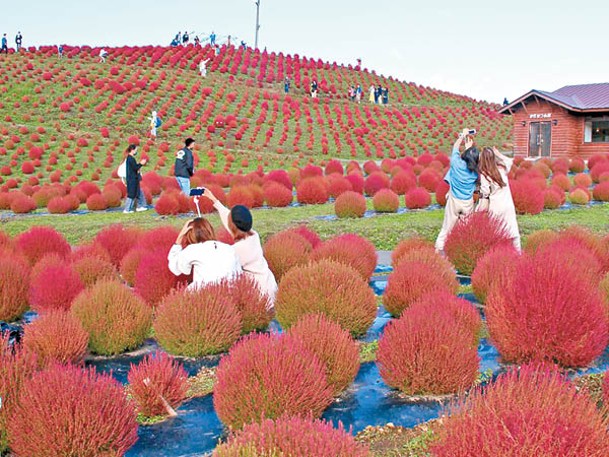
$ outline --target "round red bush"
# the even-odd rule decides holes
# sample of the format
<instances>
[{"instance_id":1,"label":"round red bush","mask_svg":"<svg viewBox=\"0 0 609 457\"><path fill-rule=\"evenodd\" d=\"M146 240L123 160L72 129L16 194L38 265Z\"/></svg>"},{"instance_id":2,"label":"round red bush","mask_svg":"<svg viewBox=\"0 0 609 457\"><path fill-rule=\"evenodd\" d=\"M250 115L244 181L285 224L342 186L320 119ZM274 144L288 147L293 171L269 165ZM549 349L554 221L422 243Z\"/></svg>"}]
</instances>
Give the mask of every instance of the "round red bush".
<instances>
[{"instance_id":1,"label":"round red bush","mask_svg":"<svg viewBox=\"0 0 609 457\"><path fill-rule=\"evenodd\" d=\"M431 196L427 190L423 188L418 187L413 189L412 189L405 194L405 204L408 209L420 209L428 207L431 203Z\"/></svg>"},{"instance_id":2,"label":"round red bush","mask_svg":"<svg viewBox=\"0 0 609 457\"><path fill-rule=\"evenodd\" d=\"M256 207L253 194L251 186L238 186L236 187L232 187L227 196L227 201L229 208L237 205L242 205L251 208Z\"/></svg>"},{"instance_id":3,"label":"round red bush","mask_svg":"<svg viewBox=\"0 0 609 457\"><path fill-rule=\"evenodd\" d=\"M553 186L556 186L560 188L564 191L566 191L570 190L571 186L571 180L564 174L555 174L552 179L551 182Z\"/></svg>"},{"instance_id":4,"label":"round red bush","mask_svg":"<svg viewBox=\"0 0 609 457\"><path fill-rule=\"evenodd\" d=\"M360 173L355 172L347 175L346 178L350 183L353 191L362 194L364 191L364 185L365 181L363 177Z\"/></svg>"},{"instance_id":5,"label":"round red bush","mask_svg":"<svg viewBox=\"0 0 609 457\"><path fill-rule=\"evenodd\" d=\"M24 259L10 254L4 250L0 258L0 321L6 321L10 322L19 318L28 309L28 299L30 268Z\"/></svg>"},{"instance_id":6,"label":"round red bush","mask_svg":"<svg viewBox=\"0 0 609 457\"><path fill-rule=\"evenodd\" d=\"M396 194L401 195L405 195L408 191L417 187L417 180L415 174L404 171L400 171L392 178L391 182L390 187Z\"/></svg>"},{"instance_id":7,"label":"round red bush","mask_svg":"<svg viewBox=\"0 0 609 457\"><path fill-rule=\"evenodd\" d=\"M520 258L520 254L510 245L502 245L491 249L480 258L472 274L471 283L475 296L481 303L485 302L488 296L498 289L500 290L506 288L509 282L516 272Z\"/></svg>"},{"instance_id":8,"label":"round red bush","mask_svg":"<svg viewBox=\"0 0 609 457\"><path fill-rule=\"evenodd\" d=\"M244 426L242 430L230 436L226 443L220 445L214 450L213 457L242 457L246 455L274 455L320 457L369 457L370 453L367 446L356 441L352 435L345 431L341 423L335 428L328 422L306 418L284 416L276 420L266 419L258 423L248 424Z\"/></svg>"},{"instance_id":9,"label":"round red bush","mask_svg":"<svg viewBox=\"0 0 609 457\"><path fill-rule=\"evenodd\" d=\"M230 428L238 429L251 422L259 422L267 418L274 419L284 415L319 417L323 411L332 402L332 390L328 384L323 363L307 349L299 339L288 335L279 335L259 334L244 338L231 349L228 355L221 359L217 372L217 380L213 395L214 408L222 422Z\"/></svg>"},{"instance_id":10,"label":"round red bush","mask_svg":"<svg viewBox=\"0 0 609 457\"><path fill-rule=\"evenodd\" d=\"M564 193L560 189L554 188L550 188L545 190L543 196L544 194L544 208L549 209L555 209L559 208L562 204L563 197ZM563 193L563 195L560 194Z\"/></svg>"},{"instance_id":11,"label":"round red bush","mask_svg":"<svg viewBox=\"0 0 609 457\"><path fill-rule=\"evenodd\" d=\"M29 299L32 309L40 313L55 310L69 310L73 301L80 292L84 289L84 285L76 271L68 264L61 264L57 265L51 265L41 270L37 275L33 275L31 280L29 292Z\"/></svg>"},{"instance_id":12,"label":"round red bush","mask_svg":"<svg viewBox=\"0 0 609 457\"><path fill-rule=\"evenodd\" d=\"M571 192L570 192L569 196L569 200L572 204L577 205L586 205L589 203L590 197L587 191L581 188L577 188Z\"/></svg>"},{"instance_id":13,"label":"round red bush","mask_svg":"<svg viewBox=\"0 0 609 457\"><path fill-rule=\"evenodd\" d=\"M452 284L455 277L455 270L452 264L444 257L435 251L435 248L422 248L412 249L409 251L402 252L400 256L392 265L394 269L398 268L402 263L413 262L418 262L430 266L434 270L436 275L444 279L447 284Z\"/></svg>"},{"instance_id":14,"label":"round red bush","mask_svg":"<svg viewBox=\"0 0 609 457\"><path fill-rule=\"evenodd\" d=\"M276 234L267 239L263 247L264 256L268 263L269 267L279 283L284 274L294 267L305 263L309 260L309 256L312 249L310 242L302 236L292 231L284 231Z\"/></svg>"},{"instance_id":15,"label":"round red bush","mask_svg":"<svg viewBox=\"0 0 609 457\"><path fill-rule=\"evenodd\" d=\"M439 307L432 313L425 307L412 306L398 319L391 322L386 326L377 351L377 361L382 378L390 386L398 389L408 395L438 395L462 392L472 386L478 377L479 359L477 352L477 345L473 344L472 334L464 328L464 324L456 320L447 309Z\"/></svg>"},{"instance_id":16,"label":"round red bush","mask_svg":"<svg viewBox=\"0 0 609 457\"><path fill-rule=\"evenodd\" d=\"M359 356L359 347L348 332L338 324L329 320L322 314L315 315L311 314L300 318L288 333L300 339L308 350L318 357L325 365L328 382L333 390L333 395L338 395L346 389L353 381L359 370L360 365Z\"/></svg>"},{"instance_id":17,"label":"round red bush","mask_svg":"<svg viewBox=\"0 0 609 457\"><path fill-rule=\"evenodd\" d=\"M36 355L38 363L42 366L47 365L52 362L56 362L64 364L79 363L83 360L87 351L88 341L88 334L77 319L65 311L52 311L41 316L31 323L24 327L23 340L24 347Z\"/></svg>"},{"instance_id":18,"label":"round red bush","mask_svg":"<svg viewBox=\"0 0 609 457\"><path fill-rule=\"evenodd\" d=\"M137 240L134 246L134 249L143 249L144 251L163 250L169 251L175 242L179 233L179 230L171 226L161 226L143 233Z\"/></svg>"},{"instance_id":19,"label":"round red bush","mask_svg":"<svg viewBox=\"0 0 609 457\"><path fill-rule=\"evenodd\" d=\"M398 195L389 189L382 189L376 193L373 198L373 204L375 211L383 213L393 213L397 212L400 203Z\"/></svg>"},{"instance_id":20,"label":"round red bush","mask_svg":"<svg viewBox=\"0 0 609 457\"><path fill-rule=\"evenodd\" d=\"M179 201L175 192L163 192L157 201L155 205L155 211L160 215L177 215L180 211L180 205Z\"/></svg>"},{"instance_id":21,"label":"round red bush","mask_svg":"<svg viewBox=\"0 0 609 457\"><path fill-rule=\"evenodd\" d=\"M240 334L242 326L241 317L233 302L232 297L224 293L224 289L216 285L210 285L194 291L175 291L165 298L160 305L157 311L154 323L155 335L161 346L168 352L172 354L190 357L200 357L225 351L236 341Z\"/></svg>"},{"instance_id":22,"label":"round red bush","mask_svg":"<svg viewBox=\"0 0 609 457\"><path fill-rule=\"evenodd\" d=\"M450 189L449 185L445 180L440 180L437 185L435 191L436 202L440 205L444 207L446 206L447 199L447 195Z\"/></svg>"},{"instance_id":23,"label":"round red bush","mask_svg":"<svg viewBox=\"0 0 609 457\"><path fill-rule=\"evenodd\" d=\"M122 278L131 288L134 284L137 271L142 258L147 252L146 250L142 249L137 249L133 248L123 258L121 262L120 269L120 274Z\"/></svg>"},{"instance_id":24,"label":"round red bush","mask_svg":"<svg viewBox=\"0 0 609 457\"><path fill-rule=\"evenodd\" d=\"M607 322L602 301L589 273L580 271L580 266L559 249L542 249L532 257L525 256L521 259L514 275L505 288L494 290L487 300L486 310L489 332L505 362L552 361L567 367L586 366L602 353L607 344L608 335Z\"/></svg>"},{"instance_id":25,"label":"round red bush","mask_svg":"<svg viewBox=\"0 0 609 457\"><path fill-rule=\"evenodd\" d=\"M366 210L366 200L363 195L352 191L348 191L341 194L336 200L334 206L336 216L340 218L362 218Z\"/></svg>"},{"instance_id":26,"label":"round red bush","mask_svg":"<svg viewBox=\"0 0 609 457\"><path fill-rule=\"evenodd\" d=\"M343 175L344 171L342 163L338 160L337 159L333 159L329 161L328 162L325 167L325 174L327 175L336 174Z\"/></svg>"},{"instance_id":27,"label":"round red bush","mask_svg":"<svg viewBox=\"0 0 609 457\"><path fill-rule=\"evenodd\" d=\"M422 171L418 178L418 185L423 188L430 192L435 192L438 183L442 180L442 176L440 175L438 171L431 169L427 169Z\"/></svg>"},{"instance_id":28,"label":"round red bush","mask_svg":"<svg viewBox=\"0 0 609 457\"><path fill-rule=\"evenodd\" d=\"M267 205L273 207L285 207L292 203L293 197L292 190L281 184L276 182L269 182L264 188L264 199Z\"/></svg>"},{"instance_id":29,"label":"round red bush","mask_svg":"<svg viewBox=\"0 0 609 457\"><path fill-rule=\"evenodd\" d=\"M301 224L295 228L288 230L295 233L305 238L310 244L314 249L322 242L319 236L316 232L305 225Z\"/></svg>"},{"instance_id":30,"label":"round red bush","mask_svg":"<svg viewBox=\"0 0 609 457\"><path fill-rule=\"evenodd\" d=\"M255 280L249 275L243 274L230 281L223 281L222 285L225 289L222 293L231 298L231 300L241 317L242 334L246 334L254 331L262 331L267 328L272 318L271 308L272 304L267 296L260 291Z\"/></svg>"},{"instance_id":31,"label":"round red bush","mask_svg":"<svg viewBox=\"0 0 609 457\"><path fill-rule=\"evenodd\" d=\"M147 354L138 365L131 364L128 376L128 392L135 402L139 413L147 417L162 416L168 414L161 398L165 400L174 410L181 405L186 398L189 386L187 374L181 364L163 352L158 352L154 354Z\"/></svg>"},{"instance_id":32,"label":"round red bush","mask_svg":"<svg viewBox=\"0 0 609 457\"><path fill-rule=\"evenodd\" d=\"M349 266L329 260L321 261L293 268L283 277L280 283L275 305L277 319L283 328L289 328L301 317L306 314L317 313L323 313L331 320L337 322L344 328L350 331L353 336L359 336L364 334L373 322L376 315L376 301L371 288L358 272Z\"/></svg>"},{"instance_id":33,"label":"round red bush","mask_svg":"<svg viewBox=\"0 0 609 457\"><path fill-rule=\"evenodd\" d=\"M605 181L596 185L593 190L593 196L594 200L606 202L609 201L609 181Z\"/></svg>"},{"instance_id":34,"label":"round red bush","mask_svg":"<svg viewBox=\"0 0 609 457\"><path fill-rule=\"evenodd\" d=\"M437 457L457 457L478 456L482 457L511 456L602 456L606 454L607 430L607 421L587 394L583 392L578 392L575 386L555 370L547 367L523 366L518 369L514 368L502 375L493 383L483 388L478 387L452 409L452 413L438 430L438 440L432 444L430 449Z\"/></svg>"},{"instance_id":35,"label":"round red bush","mask_svg":"<svg viewBox=\"0 0 609 457\"><path fill-rule=\"evenodd\" d=\"M390 179L385 173L380 171L376 171L371 174L366 178L364 186L364 190L366 194L370 196L374 196L378 191L382 189L389 188L390 184Z\"/></svg>"},{"instance_id":36,"label":"round red bush","mask_svg":"<svg viewBox=\"0 0 609 457\"><path fill-rule=\"evenodd\" d=\"M85 287L90 286L101 280L108 280L117 279L117 272L113 264L109 261L95 256L84 257L73 262L72 266L73 268L79 276Z\"/></svg>"},{"instance_id":37,"label":"round red bush","mask_svg":"<svg viewBox=\"0 0 609 457\"><path fill-rule=\"evenodd\" d=\"M510 236L501 221L491 216L486 212L475 212L457 223L446 238L445 248L445 252L448 258L461 274L471 275L479 259L487 252L494 247L503 245L507 245L512 243Z\"/></svg>"},{"instance_id":38,"label":"round red bush","mask_svg":"<svg viewBox=\"0 0 609 457\"><path fill-rule=\"evenodd\" d=\"M458 288L458 283L454 275L448 279L445 274L437 274L443 271L437 267L421 261L402 261L394 270L389 277L387 286L383 299L383 304L387 311L394 316L400 316L403 312L406 309L426 295L433 292L445 292L455 294Z\"/></svg>"},{"instance_id":39,"label":"round red bush","mask_svg":"<svg viewBox=\"0 0 609 457\"><path fill-rule=\"evenodd\" d=\"M136 243L141 234L141 230L134 228L126 228L120 224L114 224L101 230L96 236L93 242L95 244L101 245L109 254L112 262L118 268L123 257Z\"/></svg>"},{"instance_id":40,"label":"round red bush","mask_svg":"<svg viewBox=\"0 0 609 457\"><path fill-rule=\"evenodd\" d=\"M346 177L335 175L331 175L327 177L329 195L334 198L336 198L345 192L353 191L353 187L350 181L345 178Z\"/></svg>"},{"instance_id":41,"label":"round red bush","mask_svg":"<svg viewBox=\"0 0 609 457\"><path fill-rule=\"evenodd\" d=\"M325 181L323 177L314 177L312 178L308 178L301 180L297 187L297 201L304 204L322 204L327 202L329 197L328 189Z\"/></svg>"},{"instance_id":42,"label":"round red bush","mask_svg":"<svg viewBox=\"0 0 609 457\"><path fill-rule=\"evenodd\" d=\"M179 278L172 273L168 268L167 253L169 251L162 249L156 249L148 252L143 255L140 261L136 272L134 284L135 292L141 296L145 301L151 305L155 305L161 301L171 290L178 286Z\"/></svg>"},{"instance_id":43,"label":"round red bush","mask_svg":"<svg viewBox=\"0 0 609 457\"><path fill-rule=\"evenodd\" d=\"M544 203L544 193L534 181L530 179L520 179L516 180L510 181L510 188L516 210L518 214L538 214L543 211Z\"/></svg>"},{"instance_id":44,"label":"round red bush","mask_svg":"<svg viewBox=\"0 0 609 457\"><path fill-rule=\"evenodd\" d=\"M15 414L9 425L10 433L10 448L16 455L31 456L50 456L69 455L87 457L107 455L124 455L137 439L137 426L135 410L127 398L122 386L109 375L96 373L94 368L85 369L57 364L36 374L23 385L19 403L15 408Z\"/></svg>"},{"instance_id":45,"label":"round red bush","mask_svg":"<svg viewBox=\"0 0 609 457\"><path fill-rule=\"evenodd\" d=\"M579 158L574 158L570 160L569 166L569 170L574 173L580 173L584 171L586 167L585 161L583 159Z\"/></svg>"},{"instance_id":46,"label":"round red bush","mask_svg":"<svg viewBox=\"0 0 609 457\"><path fill-rule=\"evenodd\" d=\"M590 187L592 184L592 179L590 175L590 174L583 173L579 173L574 176L573 181L575 185L579 187L586 188Z\"/></svg>"},{"instance_id":47,"label":"round red bush","mask_svg":"<svg viewBox=\"0 0 609 457\"><path fill-rule=\"evenodd\" d=\"M392 266L397 267L402 257L409 254L413 251L417 251L421 250L428 251L436 251L433 243L429 241L419 237L413 237L411 238L407 238L400 241L391 254Z\"/></svg>"},{"instance_id":48,"label":"round red bush","mask_svg":"<svg viewBox=\"0 0 609 457\"><path fill-rule=\"evenodd\" d=\"M78 319L89 334L89 347L92 352L103 355L115 355L138 347L142 344L150 329L152 317L152 309L122 284L114 281L101 281L80 294L73 303L71 313Z\"/></svg>"},{"instance_id":49,"label":"round red bush","mask_svg":"<svg viewBox=\"0 0 609 457\"><path fill-rule=\"evenodd\" d=\"M272 170L264 177L265 181L271 181L276 182L282 185L287 189L291 191L293 186L290 178L288 174L285 170Z\"/></svg>"},{"instance_id":50,"label":"round red bush","mask_svg":"<svg viewBox=\"0 0 609 457\"><path fill-rule=\"evenodd\" d=\"M12 199L10 204L10 208L14 213L19 214L23 214L31 212L37 209L37 205L33 198L21 193L17 193Z\"/></svg>"},{"instance_id":51,"label":"round red bush","mask_svg":"<svg viewBox=\"0 0 609 457\"><path fill-rule=\"evenodd\" d=\"M71 202L68 198L64 197L53 197L47 205L47 210L52 214L65 214L71 211L73 206Z\"/></svg>"},{"instance_id":52,"label":"round red bush","mask_svg":"<svg viewBox=\"0 0 609 457\"><path fill-rule=\"evenodd\" d=\"M372 243L366 239L356 234L343 234L330 239L324 242L313 250L310 257L312 261L318 261L324 259L336 261L350 266L362 275L363 279L368 280L374 272L377 262L377 258L376 249Z\"/></svg>"}]
</instances>

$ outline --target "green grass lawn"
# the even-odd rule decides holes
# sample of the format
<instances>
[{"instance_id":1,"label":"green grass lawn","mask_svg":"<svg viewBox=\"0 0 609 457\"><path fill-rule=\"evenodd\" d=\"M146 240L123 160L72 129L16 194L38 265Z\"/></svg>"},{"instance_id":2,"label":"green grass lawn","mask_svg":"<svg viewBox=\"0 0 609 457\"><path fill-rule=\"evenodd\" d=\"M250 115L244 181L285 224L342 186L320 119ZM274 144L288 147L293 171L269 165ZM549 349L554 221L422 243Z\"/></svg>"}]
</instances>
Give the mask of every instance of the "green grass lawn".
<instances>
[{"instance_id":1,"label":"green grass lawn","mask_svg":"<svg viewBox=\"0 0 609 457\"><path fill-rule=\"evenodd\" d=\"M392 250L401 239L414 236L420 236L432 240L436 237L442 224L443 210L423 211L415 211L403 214L393 214L379 215L369 218L333 220L325 220L321 217L335 214L333 204L329 204L309 206L254 210L254 226L263 239L284 229L304 223L316 231L325 239L343 233L357 233L371 240L379 250ZM71 244L83 243L94 237L96 233L108 225L116 223L148 229L164 225L181 227L187 219L185 216L158 216L153 210L143 213L128 214L99 212L82 215L37 215L9 216L9 213L0 213L1 229L13 236L23 232L36 225L52 226L65 235ZM523 237L536 230L547 229L557 230L575 224L587 227L597 233L609 233L609 204L568 210L549 210L534 216L519 216L518 219ZM215 213L208 216L212 223L219 227L220 221Z\"/></svg>"}]
</instances>

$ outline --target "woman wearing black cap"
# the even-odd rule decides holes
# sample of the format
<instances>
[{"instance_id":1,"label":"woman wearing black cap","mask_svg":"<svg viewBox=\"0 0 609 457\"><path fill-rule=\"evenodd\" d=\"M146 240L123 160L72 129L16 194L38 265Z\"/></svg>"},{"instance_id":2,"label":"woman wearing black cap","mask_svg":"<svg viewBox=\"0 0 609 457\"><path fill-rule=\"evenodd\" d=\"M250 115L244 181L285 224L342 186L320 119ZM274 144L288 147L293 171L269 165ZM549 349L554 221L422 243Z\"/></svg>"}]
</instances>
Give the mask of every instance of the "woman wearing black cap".
<instances>
[{"instance_id":1,"label":"woman wearing black cap","mask_svg":"<svg viewBox=\"0 0 609 457\"><path fill-rule=\"evenodd\" d=\"M252 229L253 222L252 215L247 207L240 205L236 205L230 210L223 205L213 194L209 189L204 189L203 197L207 197L211 201L218 212L224 226L232 235L235 240L234 247L245 274L251 275L256 282L260 291L268 296L268 310L273 309L275 297L277 290L277 282L264 256L259 234Z\"/></svg>"}]
</instances>

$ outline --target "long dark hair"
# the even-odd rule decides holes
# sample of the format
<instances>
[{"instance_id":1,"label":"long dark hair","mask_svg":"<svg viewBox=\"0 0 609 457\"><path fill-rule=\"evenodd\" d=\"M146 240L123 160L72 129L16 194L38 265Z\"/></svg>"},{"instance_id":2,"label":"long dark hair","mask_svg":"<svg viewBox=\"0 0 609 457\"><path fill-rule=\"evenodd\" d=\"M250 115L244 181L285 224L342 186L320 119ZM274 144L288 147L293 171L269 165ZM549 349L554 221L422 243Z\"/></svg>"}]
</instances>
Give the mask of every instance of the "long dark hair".
<instances>
[{"instance_id":1,"label":"long dark hair","mask_svg":"<svg viewBox=\"0 0 609 457\"><path fill-rule=\"evenodd\" d=\"M475 146L471 146L471 147L465 150L461 156L466 163L468 170L472 172L478 172L479 155L479 151Z\"/></svg>"},{"instance_id":2,"label":"long dark hair","mask_svg":"<svg viewBox=\"0 0 609 457\"><path fill-rule=\"evenodd\" d=\"M503 179L498 168L497 161L494 153L491 148L485 147L482 152L479 159L479 170L480 174L485 176L489 180L494 182L501 187L505 187L506 184Z\"/></svg>"},{"instance_id":3,"label":"long dark hair","mask_svg":"<svg viewBox=\"0 0 609 457\"><path fill-rule=\"evenodd\" d=\"M133 144L129 144L129 145L125 151L125 152L126 157L128 155L133 151L136 149L137 149L137 145Z\"/></svg>"}]
</instances>

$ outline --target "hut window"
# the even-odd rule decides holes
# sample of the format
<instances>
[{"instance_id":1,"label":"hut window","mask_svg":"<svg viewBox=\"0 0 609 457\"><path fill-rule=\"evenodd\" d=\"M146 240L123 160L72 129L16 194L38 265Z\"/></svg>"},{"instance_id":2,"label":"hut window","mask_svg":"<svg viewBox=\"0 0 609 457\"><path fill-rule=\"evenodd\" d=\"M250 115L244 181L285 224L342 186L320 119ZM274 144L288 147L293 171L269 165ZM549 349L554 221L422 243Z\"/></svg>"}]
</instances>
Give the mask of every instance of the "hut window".
<instances>
[{"instance_id":1,"label":"hut window","mask_svg":"<svg viewBox=\"0 0 609 457\"><path fill-rule=\"evenodd\" d=\"M602 119L586 119L585 123L584 138L584 142L589 143L602 143L609 142L609 119L604 118Z\"/></svg>"}]
</instances>

